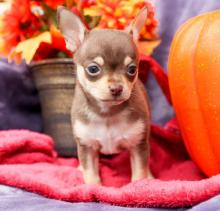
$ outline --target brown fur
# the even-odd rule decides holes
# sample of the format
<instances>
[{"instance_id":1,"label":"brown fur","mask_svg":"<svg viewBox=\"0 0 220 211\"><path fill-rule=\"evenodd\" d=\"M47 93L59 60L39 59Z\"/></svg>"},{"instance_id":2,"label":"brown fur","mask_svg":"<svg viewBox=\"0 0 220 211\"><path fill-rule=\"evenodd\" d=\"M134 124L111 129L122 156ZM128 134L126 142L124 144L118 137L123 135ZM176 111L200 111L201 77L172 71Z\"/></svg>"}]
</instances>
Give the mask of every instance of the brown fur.
<instances>
[{"instance_id":1,"label":"brown fur","mask_svg":"<svg viewBox=\"0 0 220 211\"><path fill-rule=\"evenodd\" d=\"M149 106L146 92L142 83L137 78L137 73L131 77L127 73L128 66L124 64L126 56L130 58L132 63L138 66L139 60L138 51L132 36L137 35L146 18L146 9L143 9L141 13L137 17L127 31L113 30L108 29L87 31L79 19L70 12L63 8L59 8L59 22L61 26L61 31L64 33L68 49L74 51L74 61L81 69L76 71L78 73L71 113L73 131L78 120L84 129L86 125L94 124L94 118L103 119L106 128L112 127L115 123L111 121L115 115L123 119L119 119L131 125L137 122L144 123L142 134L138 134L140 138L135 146L129 147L126 142L120 142L116 147L121 150L126 149L130 151L131 157L132 180L140 179L151 176L148 166L149 149L150 117ZM74 134L78 147L78 155L84 178L87 183L99 183L100 179L98 173L98 154L102 147L101 142L94 142L94 146L88 146L82 143L81 138ZM98 84L105 88L105 92L111 84L116 85L121 84L124 88L123 92L130 93L128 99L124 96L112 97L111 93L99 95L109 100L114 101L121 100L119 104L111 105L104 112L100 105L100 99L94 96L90 89L84 87L84 82L89 83L92 88L94 84ZM100 68L103 70L96 76L91 76L91 74L87 73L86 68L93 62L95 57L100 57L104 60L104 64ZM106 77L108 80L103 80L106 84L97 83ZM103 90L99 90L96 86L96 92L102 93ZM74 31L76 37L71 37ZM123 134L127 131L119 131Z\"/></svg>"}]
</instances>

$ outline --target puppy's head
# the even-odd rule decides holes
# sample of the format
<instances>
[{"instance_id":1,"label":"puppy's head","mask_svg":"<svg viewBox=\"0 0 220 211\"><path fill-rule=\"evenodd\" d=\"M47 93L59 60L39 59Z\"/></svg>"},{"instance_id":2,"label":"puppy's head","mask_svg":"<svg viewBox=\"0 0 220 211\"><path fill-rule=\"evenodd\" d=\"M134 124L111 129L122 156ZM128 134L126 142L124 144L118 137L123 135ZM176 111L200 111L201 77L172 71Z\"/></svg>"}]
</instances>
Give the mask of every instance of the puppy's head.
<instances>
[{"instance_id":1,"label":"puppy's head","mask_svg":"<svg viewBox=\"0 0 220 211\"><path fill-rule=\"evenodd\" d=\"M112 30L108 29L88 31L79 18L70 11L61 6L58 10L58 18L59 26L65 38L67 48L74 53L74 61L77 66L77 78L84 90L100 102L112 105L117 105L129 99L132 89L138 77L138 52L135 43L138 39L139 33L147 18L147 9L144 7L130 25L124 30Z\"/></svg>"}]
</instances>

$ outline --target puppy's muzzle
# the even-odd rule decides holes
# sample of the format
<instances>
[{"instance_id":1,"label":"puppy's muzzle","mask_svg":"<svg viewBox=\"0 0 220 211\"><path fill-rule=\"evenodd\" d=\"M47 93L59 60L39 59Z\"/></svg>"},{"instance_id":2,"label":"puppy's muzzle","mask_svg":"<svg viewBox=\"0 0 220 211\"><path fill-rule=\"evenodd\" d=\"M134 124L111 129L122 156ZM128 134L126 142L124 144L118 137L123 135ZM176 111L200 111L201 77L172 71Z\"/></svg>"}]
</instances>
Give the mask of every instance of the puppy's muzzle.
<instances>
[{"instance_id":1,"label":"puppy's muzzle","mask_svg":"<svg viewBox=\"0 0 220 211\"><path fill-rule=\"evenodd\" d=\"M109 88L110 92L113 97L117 97L121 96L121 95L123 91L123 86L121 85L110 85Z\"/></svg>"}]
</instances>

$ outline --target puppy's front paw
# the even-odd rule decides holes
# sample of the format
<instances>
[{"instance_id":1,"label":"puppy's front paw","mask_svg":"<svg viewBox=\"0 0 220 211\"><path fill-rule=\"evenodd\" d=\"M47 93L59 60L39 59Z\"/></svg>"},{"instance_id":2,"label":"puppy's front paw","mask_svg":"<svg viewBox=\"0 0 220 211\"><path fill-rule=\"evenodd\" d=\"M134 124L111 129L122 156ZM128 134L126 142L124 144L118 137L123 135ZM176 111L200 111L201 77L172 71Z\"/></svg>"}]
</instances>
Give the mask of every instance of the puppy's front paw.
<instances>
[{"instance_id":1,"label":"puppy's front paw","mask_svg":"<svg viewBox=\"0 0 220 211\"><path fill-rule=\"evenodd\" d=\"M80 164L77 168L79 171L83 172L83 168Z\"/></svg>"},{"instance_id":2,"label":"puppy's front paw","mask_svg":"<svg viewBox=\"0 0 220 211\"><path fill-rule=\"evenodd\" d=\"M141 179L154 179L154 177L151 172L150 170L146 171L142 171L134 172L132 175L131 181L133 182Z\"/></svg>"},{"instance_id":3,"label":"puppy's front paw","mask_svg":"<svg viewBox=\"0 0 220 211\"><path fill-rule=\"evenodd\" d=\"M99 175L98 175L93 172L86 170L85 171L81 165L80 164L77 168L78 170L82 172L84 180L85 183L88 184L101 184L101 181Z\"/></svg>"},{"instance_id":4,"label":"puppy's front paw","mask_svg":"<svg viewBox=\"0 0 220 211\"><path fill-rule=\"evenodd\" d=\"M150 172L152 171L148 171L147 177L145 178L150 179L155 179L152 173Z\"/></svg>"},{"instance_id":5,"label":"puppy's front paw","mask_svg":"<svg viewBox=\"0 0 220 211\"><path fill-rule=\"evenodd\" d=\"M99 176L90 174L86 174L85 176L84 174L84 180L86 184L101 184L101 181Z\"/></svg>"}]
</instances>

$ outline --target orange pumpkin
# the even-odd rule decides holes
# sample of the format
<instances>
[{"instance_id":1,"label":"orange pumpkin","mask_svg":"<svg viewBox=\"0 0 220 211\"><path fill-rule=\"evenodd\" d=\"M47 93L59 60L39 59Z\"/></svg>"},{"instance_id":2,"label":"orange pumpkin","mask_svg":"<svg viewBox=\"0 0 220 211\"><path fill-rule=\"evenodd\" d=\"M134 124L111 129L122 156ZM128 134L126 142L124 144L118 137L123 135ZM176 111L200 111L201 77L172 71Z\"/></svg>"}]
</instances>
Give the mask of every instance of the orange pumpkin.
<instances>
[{"instance_id":1,"label":"orange pumpkin","mask_svg":"<svg viewBox=\"0 0 220 211\"><path fill-rule=\"evenodd\" d=\"M181 26L177 32L172 43L169 58L169 82L172 100L183 136L184 141L189 153L194 161L207 176L211 176L220 173L220 11L214 11L191 19Z\"/></svg>"}]
</instances>

